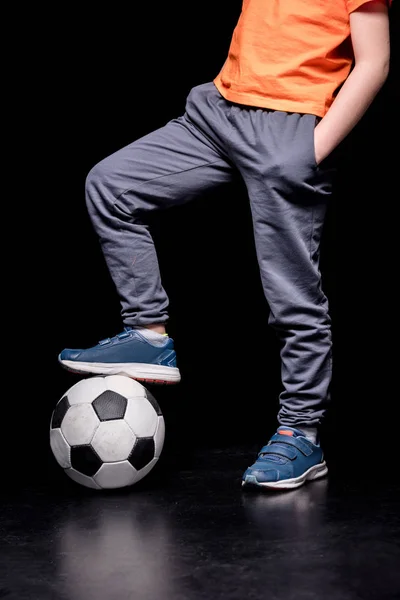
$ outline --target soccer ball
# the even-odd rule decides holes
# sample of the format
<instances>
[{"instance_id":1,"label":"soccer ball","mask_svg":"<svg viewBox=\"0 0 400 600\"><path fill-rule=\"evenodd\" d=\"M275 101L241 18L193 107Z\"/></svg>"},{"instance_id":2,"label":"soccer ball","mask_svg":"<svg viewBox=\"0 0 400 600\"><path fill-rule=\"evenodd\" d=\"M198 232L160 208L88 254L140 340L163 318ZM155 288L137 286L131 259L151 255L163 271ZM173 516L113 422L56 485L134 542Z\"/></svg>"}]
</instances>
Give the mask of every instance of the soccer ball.
<instances>
[{"instance_id":1,"label":"soccer ball","mask_svg":"<svg viewBox=\"0 0 400 600\"><path fill-rule=\"evenodd\" d=\"M90 488L98 489L127 487L135 484L152 470L160 456L163 447L165 434L165 422L159 406L152 394L141 384L137 381L122 375L96 376L81 380L70 388L57 403L52 414L50 424L50 446L56 460L68 476L76 482Z\"/></svg>"}]
</instances>

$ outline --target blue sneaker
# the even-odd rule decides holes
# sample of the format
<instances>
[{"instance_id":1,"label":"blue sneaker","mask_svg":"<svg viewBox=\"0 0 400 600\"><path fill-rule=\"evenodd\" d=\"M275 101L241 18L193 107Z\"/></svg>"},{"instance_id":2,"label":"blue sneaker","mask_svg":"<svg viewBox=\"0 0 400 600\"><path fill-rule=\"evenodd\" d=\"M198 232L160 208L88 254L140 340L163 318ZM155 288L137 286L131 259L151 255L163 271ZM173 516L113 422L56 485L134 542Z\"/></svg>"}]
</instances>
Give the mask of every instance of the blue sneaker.
<instances>
[{"instance_id":1,"label":"blue sneaker","mask_svg":"<svg viewBox=\"0 0 400 600\"><path fill-rule=\"evenodd\" d=\"M281 490L298 488L308 480L313 480L325 476L328 471L321 447L306 438L302 431L289 427L281 426L271 438L267 445L262 448L255 463L246 470L243 476L242 485L253 485L265 488Z\"/></svg>"},{"instance_id":2,"label":"blue sneaker","mask_svg":"<svg viewBox=\"0 0 400 600\"><path fill-rule=\"evenodd\" d=\"M173 340L166 336L164 345L154 345L136 330L126 326L123 332L114 337L101 340L97 345L87 349L64 349L58 356L59 363L66 369L73 372L101 375L125 375L139 381L160 384L174 384L180 381L180 372L177 366Z\"/></svg>"}]
</instances>

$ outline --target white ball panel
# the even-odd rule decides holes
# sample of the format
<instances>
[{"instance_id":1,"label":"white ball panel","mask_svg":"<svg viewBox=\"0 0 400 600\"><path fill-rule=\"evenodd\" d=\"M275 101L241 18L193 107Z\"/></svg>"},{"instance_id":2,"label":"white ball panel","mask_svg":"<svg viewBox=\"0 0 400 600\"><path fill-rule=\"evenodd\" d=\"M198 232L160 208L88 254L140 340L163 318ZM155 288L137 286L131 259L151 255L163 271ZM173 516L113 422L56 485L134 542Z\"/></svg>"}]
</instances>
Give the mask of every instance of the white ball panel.
<instances>
[{"instance_id":1,"label":"white ball panel","mask_svg":"<svg viewBox=\"0 0 400 600\"><path fill-rule=\"evenodd\" d=\"M94 479L78 472L72 468L71 468L64 471L68 476L76 482L86 487L96 489L101 489Z\"/></svg>"},{"instance_id":2,"label":"white ball panel","mask_svg":"<svg viewBox=\"0 0 400 600\"><path fill-rule=\"evenodd\" d=\"M145 477L154 467L158 460L157 456L153 458L151 462L137 472L137 476L135 482L136 483Z\"/></svg>"},{"instance_id":3,"label":"white ball panel","mask_svg":"<svg viewBox=\"0 0 400 600\"><path fill-rule=\"evenodd\" d=\"M86 403L90 403L106 390L106 385L103 377L89 377L89 378L81 380L69 389L67 395L70 405Z\"/></svg>"},{"instance_id":4,"label":"white ball panel","mask_svg":"<svg viewBox=\"0 0 400 600\"><path fill-rule=\"evenodd\" d=\"M101 488L116 488L125 487L133 484L136 480L138 476L138 472L134 468L127 460L119 462L106 463L102 465L94 477L94 479Z\"/></svg>"},{"instance_id":5,"label":"white ball panel","mask_svg":"<svg viewBox=\"0 0 400 600\"><path fill-rule=\"evenodd\" d=\"M61 424L61 429L65 438L70 445L78 445L89 444L100 422L91 404L84 403L86 404L76 404L70 407L65 415Z\"/></svg>"},{"instance_id":6,"label":"white ball panel","mask_svg":"<svg viewBox=\"0 0 400 600\"><path fill-rule=\"evenodd\" d=\"M54 456L60 466L65 469L66 468L71 467L70 456L70 447L63 435L60 429L50 429L50 445Z\"/></svg>"},{"instance_id":7,"label":"white ball panel","mask_svg":"<svg viewBox=\"0 0 400 600\"><path fill-rule=\"evenodd\" d=\"M111 390L127 398L133 396L145 396L146 390L139 382L133 379L126 376L120 375L112 375L104 377L105 384L108 390Z\"/></svg>"},{"instance_id":8,"label":"white ball panel","mask_svg":"<svg viewBox=\"0 0 400 600\"><path fill-rule=\"evenodd\" d=\"M124 418L136 435L138 437L151 437L155 433L158 421L158 415L149 401L144 397L136 397L138 396L128 398L128 402Z\"/></svg>"},{"instance_id":9,"label":"white ball panel","mask_svg":"<svg viewBox=\"0 0 400 600\"><path fill-rule=\"evenodd\" d=\"M136 441L136 437L124 419L117 419L119 420L101 422L91 442L92 446L99 456L105 462L111 462L122 461L128 458Z\"/></svg>"},{"instance_id":10,"label":"white ball panel","mask_svg":"<svg viewBox=\"0 0 400 600\"><path fill-rule=\"evenodd\" d=\"M163 416L158 416L158 422L156 431L154 436L155 450L155 457L159 458L163 448L165 437L165 421Z\"/></svg>"}]
</instances>

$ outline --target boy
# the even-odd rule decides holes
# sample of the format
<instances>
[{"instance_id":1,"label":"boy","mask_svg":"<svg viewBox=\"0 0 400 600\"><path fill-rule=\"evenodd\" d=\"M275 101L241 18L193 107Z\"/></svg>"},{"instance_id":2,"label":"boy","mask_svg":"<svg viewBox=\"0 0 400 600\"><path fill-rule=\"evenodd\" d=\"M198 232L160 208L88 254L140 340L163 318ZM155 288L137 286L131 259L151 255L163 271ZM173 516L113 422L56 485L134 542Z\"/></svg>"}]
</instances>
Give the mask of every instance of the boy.
<instances>
[{"instance_id":1,"label":"boy","mask_svg":"<svg viewBox=\"0 0 400 600\"><path fill-rule=\"evenodd\" d=\"M180 381L173 341L166 332L168 299L161 283L155 248L145 221L148 211L179 205L232 180L233 174L239 173L247 188L251 208L257 256L265 296L270 308L269 322L280 340L283 390L279 397L278 429L243 476L243 485L256 485L262 488L292 489L328 473L317 431L325 413L331 379L331 330L327 299L322 290L319 263L320 239L335 172L339 145L363 116L387 78L389 67L389 0L244 0L225 63L214 81L194 87L188 95L184 114L103 160L88 174L86 192L87 208L120 299L124 331L85 350L64 349L59 356L60 364L76 372L98 374L124 374L139 380L173 384Z\"/></svg>"}]
</instances>

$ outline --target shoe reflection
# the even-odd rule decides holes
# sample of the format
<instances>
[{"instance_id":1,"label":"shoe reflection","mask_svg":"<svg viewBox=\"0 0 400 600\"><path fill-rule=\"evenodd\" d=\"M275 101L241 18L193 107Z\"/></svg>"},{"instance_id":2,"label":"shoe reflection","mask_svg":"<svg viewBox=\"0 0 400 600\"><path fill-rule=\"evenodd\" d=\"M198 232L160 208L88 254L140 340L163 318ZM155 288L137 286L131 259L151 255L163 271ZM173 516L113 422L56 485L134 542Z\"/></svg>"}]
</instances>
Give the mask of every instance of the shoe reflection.
<instances>
[{"instance_id":1,"label":"shoe reflection","mask_svg":"<svg viewBox=\"0 0 400 600\"><path fill-rule=\"evenodd\" d=\"M317 535L321 533L320 526L326 516L326 505L328 485L328 477L304 485L298 489L287 491L267 491L258 488L246 490L242 497L242 503L250 523L257 526L259 534L264 534L269 537L274 534L285 536L285 532L291 536L304 533Z\"/></svg>"}]
</instances>

